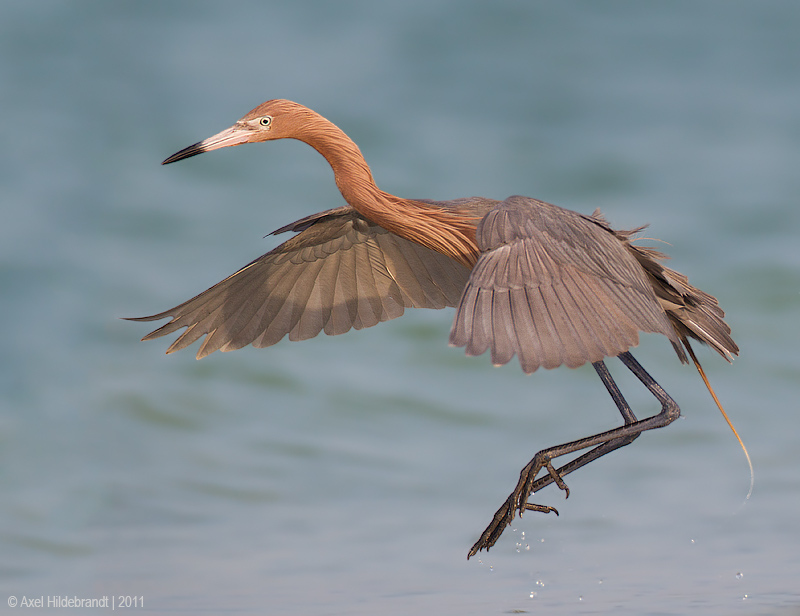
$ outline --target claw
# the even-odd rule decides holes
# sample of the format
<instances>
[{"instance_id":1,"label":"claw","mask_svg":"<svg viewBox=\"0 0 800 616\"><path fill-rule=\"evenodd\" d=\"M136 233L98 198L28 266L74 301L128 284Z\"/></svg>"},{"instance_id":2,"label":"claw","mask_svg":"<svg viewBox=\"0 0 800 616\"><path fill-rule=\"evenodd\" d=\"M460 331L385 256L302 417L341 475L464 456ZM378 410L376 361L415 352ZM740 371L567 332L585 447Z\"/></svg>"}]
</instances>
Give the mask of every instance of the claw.
<instances>
[{"instance_id":1,"label":"claw","mask_svg":"<svg viewBox=\"0 0 800 616\"><path fill-rule=\"evenodd\" d=\"M523 512L528 510L559 515L557 508L527 502L534 490L537 476L542 469L546 469L551 480L566 494L565 498L569 496L570 491L560 474L554 467L549 456L540 452L520 473L520 479L514 491L495 514L492 521L469 552L468 559L484 549L488 551L497 541L505 528L511 524L518 511L521 518Z\"/></svg>"},{"instance_id":2,"label":"claw","mask_svg":"<svg viewBox=\"0 0 800 616\"><path fill-rule=\"evenodd\" d=\"M568 487L561 476L556 470L553 466L549 458L545 461L544 465L554 482L561 490L565 491L565 499L569 497L570 491Z\"/></svg>"},{"instance_id":3,"label":"claw","mask_svg":"<svg viewBox=\"0 0 800 616\"><path fill-rule=\"evenodd\" d=\"M530 510L539 512L544 513L548 513L552 512L559 516L557 509L551 506L546 506L535 504L529 503L525 503L523 510ZM520 510L520 517L522 513Z\"/></svg>"}]
</instances>

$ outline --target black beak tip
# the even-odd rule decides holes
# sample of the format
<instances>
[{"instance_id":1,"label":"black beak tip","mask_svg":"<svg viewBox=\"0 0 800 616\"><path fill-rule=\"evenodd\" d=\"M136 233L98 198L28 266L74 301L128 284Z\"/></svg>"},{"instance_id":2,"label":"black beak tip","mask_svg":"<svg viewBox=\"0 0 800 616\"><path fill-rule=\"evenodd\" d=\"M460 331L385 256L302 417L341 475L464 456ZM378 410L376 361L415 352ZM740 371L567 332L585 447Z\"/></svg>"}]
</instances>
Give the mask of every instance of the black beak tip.
<instances>
[{"instance_id":1,"label":"black beak tip","mask_svg":"<svg viewBox=\"0 0 800 616\"><path fill-rule=\"evenodd\" d=\"M198 142L166 158L161 164L165 165L198 155L204 152L204 150L201 145L202 142Z\"/></svg>"}]
</instances>

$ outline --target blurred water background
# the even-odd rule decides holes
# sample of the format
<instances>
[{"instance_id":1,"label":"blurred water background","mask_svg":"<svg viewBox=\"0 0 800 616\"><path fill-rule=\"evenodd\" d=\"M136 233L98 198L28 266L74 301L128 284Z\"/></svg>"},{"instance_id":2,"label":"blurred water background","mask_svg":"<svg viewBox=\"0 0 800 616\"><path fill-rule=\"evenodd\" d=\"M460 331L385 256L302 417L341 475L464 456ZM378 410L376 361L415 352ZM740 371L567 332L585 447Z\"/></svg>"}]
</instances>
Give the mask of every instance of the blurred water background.
<instances>
[{"instance_id":1,"label":"blurred water background","mask_svg":"<svg viewBox=\"0 0 800 616\"><path fill-rule=\"evenodd\" d=\"M346 0L338 2L5 2L0 7L2 225L0 229L0 610L10 612L10 596L144 597L143 613L346 614L800 614L800 449L797 444L800 326L800 171L800 4L793 2L548 2L411 0L398 3ZM162 158L225 127L269 98L293 98L336 122L360 145L381 188L398 195L439 199L526 194L586 213L600 207L617 228L651 224L645 236L664 239L673 266L720 300L743 353L732 366L705 349L700 358L754 458L756 481L752 498L743 505L750 479L744 457L694 370L678 362L665 339L646 335L635 355L680 403L684 418L570 477L570 500L551 487L535 500L559 507L561 517L528 514L507 531L494 549L467 562L465 554L515 484L520 469L538 449L619 425L619 416L591 367L523 375L515 362L499 370L446 344L453 311L409 311L402 319L346 335L194 359L192 350L165 357L168 341L138 342L150 328L118 319L154 313L193 296L276 244L261 236L301 216L342 204L329 168L318 154L299 141L235 148L160 168ZM611 361L638 414L656 412L653 400Z\"/></svg>"}]
</instances>

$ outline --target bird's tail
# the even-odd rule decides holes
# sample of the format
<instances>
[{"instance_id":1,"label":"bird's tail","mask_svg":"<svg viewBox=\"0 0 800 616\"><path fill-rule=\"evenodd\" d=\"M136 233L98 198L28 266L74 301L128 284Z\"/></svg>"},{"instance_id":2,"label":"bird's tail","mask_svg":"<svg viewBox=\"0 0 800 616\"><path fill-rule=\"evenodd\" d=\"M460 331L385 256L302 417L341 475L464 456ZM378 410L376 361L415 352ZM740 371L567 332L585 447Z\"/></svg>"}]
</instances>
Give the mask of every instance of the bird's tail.
<instances>
[{"instance_id":1,"label":"bird's tail","mask_svg":"<svg viewBox=\"0 0 800 616\"><path fill-rule=\"evenodd\" d=\"M714 391L688 340L684 337L683 342L687 351L716 404L740 445L746 458L750 472L750 486L747 494L745 500L749 499L753 491L754 485L754 468L748 451L732 422L725 411Z\"/></svg>"}]
</instances>

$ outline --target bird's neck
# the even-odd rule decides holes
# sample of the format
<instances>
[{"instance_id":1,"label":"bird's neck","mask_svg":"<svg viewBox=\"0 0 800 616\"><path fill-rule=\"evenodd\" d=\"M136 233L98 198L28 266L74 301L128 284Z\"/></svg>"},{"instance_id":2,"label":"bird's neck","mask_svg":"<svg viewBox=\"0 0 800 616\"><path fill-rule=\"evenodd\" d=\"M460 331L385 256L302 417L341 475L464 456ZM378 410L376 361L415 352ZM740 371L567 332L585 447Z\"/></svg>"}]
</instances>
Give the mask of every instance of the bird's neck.
<instances>
[{"instance_id":1,"label":"bird's neck","mask_svg":"<svg viewBox=\"0 0 800 616\"><path fill-rule=\"evenodd\" d=\"M337 186L348 204L369 220L397 235L448 256L470 268L475 264L478 254L475 233L477 219L464 212L440 208L416 201L398 197L380 190L375 183L369 167L356 144L342 130L320 116L321 121L313 122L313 129L304 131L300 139L310 145L326 158L333 170Z\"/></svg>"}]
</instances>

